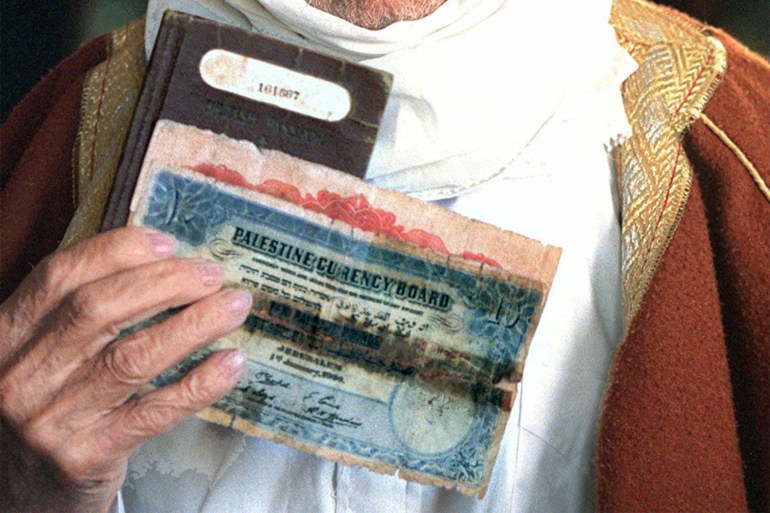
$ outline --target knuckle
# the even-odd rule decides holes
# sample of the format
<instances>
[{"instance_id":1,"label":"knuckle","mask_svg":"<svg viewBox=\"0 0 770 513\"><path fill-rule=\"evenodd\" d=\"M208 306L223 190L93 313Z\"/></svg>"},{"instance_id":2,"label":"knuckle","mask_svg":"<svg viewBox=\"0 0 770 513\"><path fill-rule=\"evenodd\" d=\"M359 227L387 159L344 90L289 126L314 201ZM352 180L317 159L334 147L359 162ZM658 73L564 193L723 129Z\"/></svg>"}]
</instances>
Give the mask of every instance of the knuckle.
<instances>
[{"instance_id":1,"label":"knuckle","mask_svg":"<svg viewBox=\"0 0 770 513\"><path fill-rule=\"evenodd\" d=\"M158 434L168 429L176 417L179 407L167 402L163 403L155 401L137 405L132 411L130 426L134 434L144 437Z\"/></svg>"},{"instance_id":2,"label":"knuckle","mask_svg":"<svg viewBox=\"0 0 770 513\"><path fill-rule=\"evenodd\" d=\"M46 292L53 292L60 289L66 281L72 270L69 256L65 253L59 252L51 255L42 261L38 266L36 275L41 289Z\"/></svg>"},{"instance_id":3,"label":"knuckle","mask_svg":"<svg viewBox=\"0 0 770 513\"><path fill-rule=\"evenodd\" d=\"M219 317L212 309L198 309L189 307L189 308L175 315L167 322L174 323L168 327L169 336L173 338L174 343L180 347L184 346L188 351L192 351L203 343L212 339L217 332L220 324Z\"/></svg>"},{"instance_id":4,"label":"knuckle","mask_svg":"<svg viewBox=\"0 0 770 513\"><path fill-rule=\"evenodd\" d=\"M73 323L79 325L90 325L97 322L103 317L102 310L103 300L94 286L87 285L78 289L70 295L68 305L68 316Z\"/></svg>"},{"instance_id":5,"label":"knuckle","mask_svg":"<svg viewBox=\"0 0 770 513\"><path fill-rule=\"evenodd\" d=\"M200 372L190 372L180 383L179 390L180 400L180 404L184 404L190 407L194 407L208 402L208 392L210 388L207 384L205 376Z\"/></svg>"},{"instance_id":6,"label":"knuckle","mask_svg":"<svg viewBox=\"0 0 770 513\"><path fill-rule=\"evenodd\" d=\"M109 350L104 355L102 359L102 364L106 373L114 381L120 384L134 386L138 386L142 384L147 380L146 371L151 364L149 351L146 344L146 337L124 342L118 342Z\"/></svg>"},{"instance_id":7,"label":"knuckle","mask_svg":"<svg viewBox=\"0 0 770 513\"><path fill-rule=\"evenodd\" d=\"M229 322L229 318L221 311L217 308L207 308L197 312L193 315L188 315L185 324L189 330L189 335L199 338L208 338L222 331L223 327Z\"/></svg>"},{"instance_id":8,"label":"knuckle","mask_svg":"<svg viewBox=\"0 0 770 513\"><path fill-rule=\"evenodd\" d=\"M187 324L192 335L198 337L204 336L209 333L215 330L218 325L219 317L212 311L208 311L189 320Z\"/></svg>"}]
</instances>

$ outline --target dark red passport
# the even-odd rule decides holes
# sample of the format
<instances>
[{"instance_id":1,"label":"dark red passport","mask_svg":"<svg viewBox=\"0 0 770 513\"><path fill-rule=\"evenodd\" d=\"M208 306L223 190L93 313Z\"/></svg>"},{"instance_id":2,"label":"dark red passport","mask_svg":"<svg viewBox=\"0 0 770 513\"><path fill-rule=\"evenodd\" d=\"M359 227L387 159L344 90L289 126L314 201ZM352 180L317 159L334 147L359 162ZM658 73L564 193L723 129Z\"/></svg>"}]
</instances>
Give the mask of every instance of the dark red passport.
<instances>
[{"instance_id":1,"label":"dark red passport","mask_svg":"<svg viewBox=\"0 0 770 513\"><path fill-rule=\"evenodd\" d=\"M127 220L129 205L155 125L158 120L165 119L226 135L234 139L249 141L264 149L276 149L299 158L324 165L362 178L367 168L392 83L391 74L358 65L213 21L173 11L167 11L160 29L102 223L102 230L123 226ZM277 67L341 87L349 94L349 108L340 120L327 120L287 109L212 86L202 77L201 62L212 50L221 50L228 55L242 56L259 63L263 67ZM248 86L256 91L262 88L279 96L300 95L290 89L261 84L257 81Z\"/></svg>"}]
</instances>

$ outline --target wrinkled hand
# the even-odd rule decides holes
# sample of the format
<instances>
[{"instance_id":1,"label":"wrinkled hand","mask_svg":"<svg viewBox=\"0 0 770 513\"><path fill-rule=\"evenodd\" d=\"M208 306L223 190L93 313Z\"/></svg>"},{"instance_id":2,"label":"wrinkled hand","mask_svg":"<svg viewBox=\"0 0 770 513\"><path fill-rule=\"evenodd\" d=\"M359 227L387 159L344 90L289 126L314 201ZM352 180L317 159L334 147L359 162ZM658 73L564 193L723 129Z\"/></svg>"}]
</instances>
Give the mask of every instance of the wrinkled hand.
<instances>
[{"instance_id":1,"label":"wrinkled hand","mask_svg":"<svg viewBox=\"0 0 770 513\"><path fill-rule=\"evenodd\" d=\"M247 292L222 289L222 269L215 264L197 260L171 258L176 244L170 236L145 229L125 228L100 235L49 257L34 270L0 309L0 510L21 511L92 512L108 510L124 478L129 454L143 441L168 430L189 415L217 400L236 384L245 362L242 352L234 350L217 351L181 381L132 400L137 389L194 350L235 329L244 321L251 302ZM119 331L160 312L189 303L188 307L165 321L116 341Z\"/></svg>"}]
</instances>

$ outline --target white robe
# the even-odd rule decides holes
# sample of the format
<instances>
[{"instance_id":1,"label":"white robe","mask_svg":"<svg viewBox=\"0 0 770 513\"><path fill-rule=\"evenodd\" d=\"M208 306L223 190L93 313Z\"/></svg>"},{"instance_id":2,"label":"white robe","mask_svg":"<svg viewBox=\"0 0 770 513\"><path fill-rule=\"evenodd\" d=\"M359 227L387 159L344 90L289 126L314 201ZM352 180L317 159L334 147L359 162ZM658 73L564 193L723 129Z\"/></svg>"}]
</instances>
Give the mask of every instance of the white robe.
<instances>
[{"instance_id":1,"label":"white robe","mask_svg":"<svg viewBox=\"0 0 770 513\"><path fill-rule=\"evenodd\" d=\"M205 512L544 512L591 511L594 506L594 458L600 405L612 358L624 330L620 300L620 209L608 150L612 142L629 131L620 101L619 84L634 68L633 62L617 45L607 23L610 2L603 0L575 7L573 2L535 2L520 0L451 0L423 20L398 23L382 31L366 31L306 6L302 0L194 0L150 1L147 36L151 41L163 5L203 14L394 72L396 101L390 101L367 177L372 183L435 201L446 208L563 248L563 253L546 308L530 348L524 374L485 499L479 500L454 492L336 464L276 444L193 419L146 444L132 456L122 498L126 512L200 511ZM478 93L461 108L456 107L469 91ZM315 40L306 36L316 26ZM439 76L445 87L435 87Z\"/></svg>"}]
</instances>

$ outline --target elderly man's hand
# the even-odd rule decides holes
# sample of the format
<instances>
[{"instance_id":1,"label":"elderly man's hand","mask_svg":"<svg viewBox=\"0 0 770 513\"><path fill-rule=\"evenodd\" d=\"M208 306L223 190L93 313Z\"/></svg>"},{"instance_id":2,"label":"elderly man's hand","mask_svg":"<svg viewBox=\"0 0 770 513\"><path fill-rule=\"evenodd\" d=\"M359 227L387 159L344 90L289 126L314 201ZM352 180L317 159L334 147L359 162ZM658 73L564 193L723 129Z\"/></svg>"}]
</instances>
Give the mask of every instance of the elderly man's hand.
<instances>
[{"instance_id":1,"label":"elderly man's hand","mask_svg":"<svg viewBox=\"0 0 770 513\"><path fill-rule=\"evenodd\" d=\"M139 387L193 351L234 329L244 321L250 305L248 292L222 289L222 269L202 260L171 259L175 245L172 237L146 229L126 228L106 233L51 256L32 272L0 309L0 503L14 511L103 511L109 508L125 476L127 457L143 441L168 430L192 413L217 400L236 384L244 365L243 353L233 350L216 352L178 383L152 392L139 399L129 400ZM165 321L116 341L120 330L167 309L189 304L187 308Z\"/></svg>"}]
</instances>

